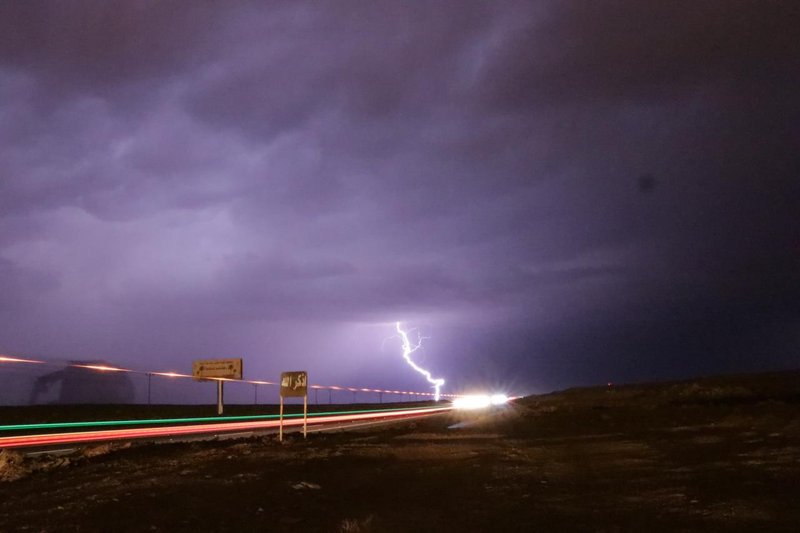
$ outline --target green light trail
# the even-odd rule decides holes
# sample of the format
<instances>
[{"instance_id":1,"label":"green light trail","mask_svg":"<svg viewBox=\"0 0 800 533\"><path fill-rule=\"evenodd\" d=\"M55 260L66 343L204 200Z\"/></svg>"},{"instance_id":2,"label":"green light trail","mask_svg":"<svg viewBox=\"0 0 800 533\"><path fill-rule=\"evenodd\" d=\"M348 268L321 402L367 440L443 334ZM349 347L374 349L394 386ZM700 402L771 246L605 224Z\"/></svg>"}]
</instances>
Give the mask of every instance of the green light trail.
<instances>
[{"instance_id":1,"label":"green light trail","mask_svg":"<svg viewBox=\"0 0 800 533\"><path fill-rule=\"evenodd\" d=\"M119 426L134 425L153 425L175 423L239 421L248 420L275 419L279 418L280 414L271 414L269 415L256 415L213 417L174 418L164 419L144 419L66 422L0 425L0 431L20 431L38 429L53 429ZM353 410L315 413L308 413L308 418L335 415L404 411L411 408L393 408L389 409ZM295 413L291 414L284 414L284 418L293 418L302 417L304 413ZM435 409L438 407L419 407L414 409Z\"/></svg>"}]
</instances>

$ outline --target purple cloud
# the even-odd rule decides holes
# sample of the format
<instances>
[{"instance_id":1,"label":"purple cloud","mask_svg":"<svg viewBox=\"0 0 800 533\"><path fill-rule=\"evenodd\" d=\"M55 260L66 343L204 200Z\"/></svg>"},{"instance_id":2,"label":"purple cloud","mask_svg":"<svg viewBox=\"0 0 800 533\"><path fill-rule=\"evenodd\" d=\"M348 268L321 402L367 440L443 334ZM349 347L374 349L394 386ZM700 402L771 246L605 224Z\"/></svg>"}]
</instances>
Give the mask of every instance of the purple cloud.
<instances>
[{"instance_id":1,"label":"purple cloud","mask_svg":"<svg viewBox=\"0 0 800 533\"><path fill-rule=\"evenodd\" d=\"M622 1L599 5L590 2L361 4L155 2L151 3L11 3L0 7L0 307L0 350L54 357L103 358L145 368L186 368L192 358L242 354L252 377L270 378L289 367L308 366L314 381L357 379L358 385L425 386L396 365L398 354L380 350L396 319L420 326L432 340L422 356L455 387L488 380L511 381L523 391L592 381L636 379L787 366L796 350L798 241L798 43L793 37L798 15L785 5L754 2L690 2L658 6Z\"/></svg>"}]
</instances>

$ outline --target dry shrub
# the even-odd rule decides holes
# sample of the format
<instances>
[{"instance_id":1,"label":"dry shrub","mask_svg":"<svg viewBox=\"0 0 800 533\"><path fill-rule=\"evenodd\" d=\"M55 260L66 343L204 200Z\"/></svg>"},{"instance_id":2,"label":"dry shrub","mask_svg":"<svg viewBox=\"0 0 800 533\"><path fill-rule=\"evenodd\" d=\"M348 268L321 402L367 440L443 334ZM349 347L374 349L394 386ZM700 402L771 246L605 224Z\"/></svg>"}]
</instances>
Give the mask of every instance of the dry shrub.
<instances>
[{"instance_id":1,"label":"dry shrub","mask_svg":"<svg viewBox=\"0 0 800 533\"><path fill-rule=\"evenodd\" d=\"M29 473L29 471L24 464L24 456L17 452L10 450L0 450L0 481L12 481L23 477Z\"/></svg>"},{"instance_id":2,"label":"dry shrub","mask_svg":"<svg viewBox=\"0 0 800 533\"><path fill-rule=\"evenodd\" d=\"M112 451L112 446L109 442L105 444L102 444L88 447L83 450L82 453L83 456L89 458L107 454Z\"/></svg>"}]
</instances>

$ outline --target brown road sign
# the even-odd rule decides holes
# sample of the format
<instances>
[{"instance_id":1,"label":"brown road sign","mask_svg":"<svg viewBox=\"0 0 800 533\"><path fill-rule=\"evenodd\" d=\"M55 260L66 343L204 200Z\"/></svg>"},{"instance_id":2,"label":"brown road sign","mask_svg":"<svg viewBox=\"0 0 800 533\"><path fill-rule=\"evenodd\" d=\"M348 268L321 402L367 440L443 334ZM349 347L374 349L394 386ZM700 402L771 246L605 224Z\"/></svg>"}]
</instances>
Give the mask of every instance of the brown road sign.
<instances>
[{"instance_id":1,"label":"brown road sign","mask_svg":"<svg viewBox=\"0 0 800 533\"><path fill-rule=\"evenodd\" d=\"M193 377L197 379L208 378L242 379L243 373L243 360L239 358L237 359L199 360L193 361Z\"/></svg>"},{"instance_id":2,"label":"brown road sign","mask_svg":"<svg viewBox=\"0 0 800 533\"><path fill-rule=\"evenodd\" d=\"M296 371L292 372L283 372L281 375L281 385L280 394L284 397L303 397L307 395L308 380L306 371Z\"/></svg>"},{"instance_id":3,"label":"brown road sign","mask_svg":"<svg viewBox=\"0 0 800 533\"><path fill-rule=\"evenodd\" d=\"M306 371L295 371L293 372L284 372L281 374L280 391L280 406L279 415L280 419L279 428L279 439L283 441L283 423L284 397L303 397L303 434L305 439L307 432L307 399L308 377Z\"/></svg>"}]
</instances>

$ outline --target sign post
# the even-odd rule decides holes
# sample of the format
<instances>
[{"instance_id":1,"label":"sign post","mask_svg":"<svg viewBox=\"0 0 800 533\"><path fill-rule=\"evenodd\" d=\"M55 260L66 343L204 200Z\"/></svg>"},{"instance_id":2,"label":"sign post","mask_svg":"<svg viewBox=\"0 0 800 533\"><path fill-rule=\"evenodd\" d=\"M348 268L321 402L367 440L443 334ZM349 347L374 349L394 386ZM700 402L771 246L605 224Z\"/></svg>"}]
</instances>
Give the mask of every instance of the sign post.
<instances>
[{"instance_id":1,"label":"sign post","mask_svg":"<svg viewBox=\"0 0 800 533\"><path fill-rule=\"evenodd\" d=\"M306 371L294 371L292 372L284 372L281 374L280 389L279 440L283 441L283 423L284 397L304 397L303 410L303 437L307 438L307 392L308 380Z\"/></svg>"},{"instance_id":2,"label":"sign post","mask_svg":"<svg viewBox=\"0 0 800 533\"><path fill-rule=\"evenodd\" d=\"M198 380L205 380L212 379L217 381L217 415L223 414L224 380L231 379L241 380L243 375L243 360L239 358L237 359L203 360L197 360L193 361L193 377Z\"/></svg>"}]
</instances>

